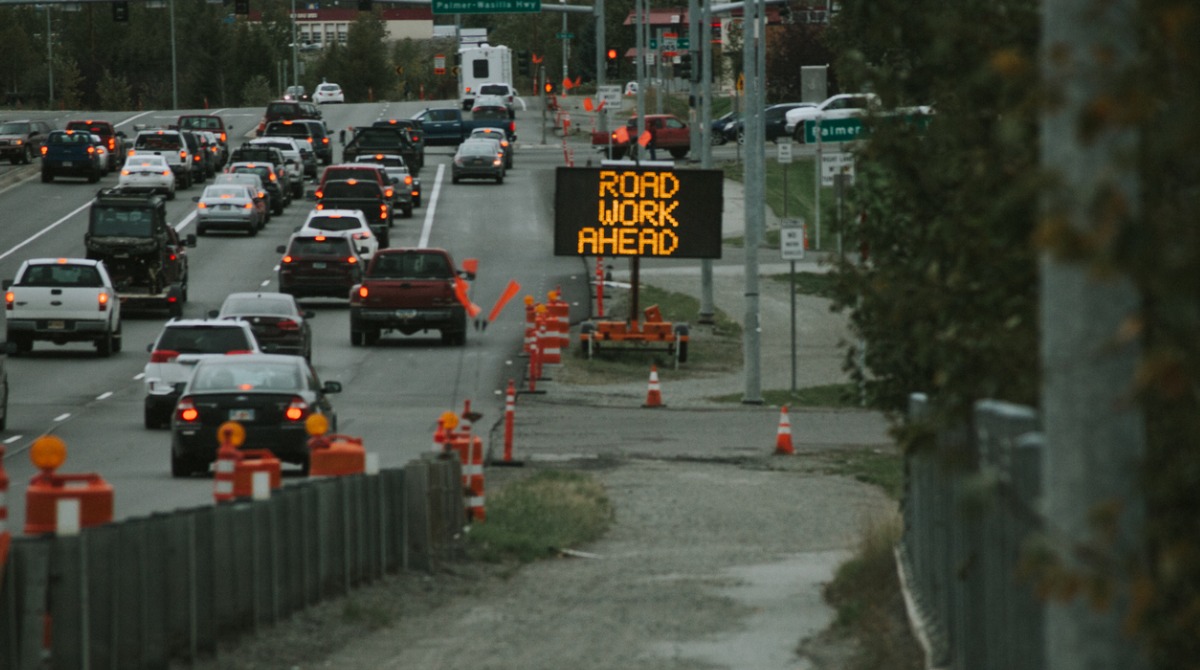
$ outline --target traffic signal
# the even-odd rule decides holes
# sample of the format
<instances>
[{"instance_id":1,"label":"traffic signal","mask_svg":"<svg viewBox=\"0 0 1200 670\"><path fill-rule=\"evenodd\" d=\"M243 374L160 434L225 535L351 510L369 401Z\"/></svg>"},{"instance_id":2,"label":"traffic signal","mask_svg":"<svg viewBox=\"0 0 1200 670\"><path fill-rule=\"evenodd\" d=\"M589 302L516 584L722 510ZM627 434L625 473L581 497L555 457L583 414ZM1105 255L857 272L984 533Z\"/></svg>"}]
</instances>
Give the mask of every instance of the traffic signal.
<instances>
[{"instance_id":1,"label":"traffic signal","mask_svg":"<svg viewBox=\"0 0 1200 670\"><path fill-rule=\"evenodd\" d=\"M249 0L235 0L235 14L240 15L247 15L250 13L249 6Z\"/></svg>"},{"instance_id":2,"label":"traffic signal","mask_svg":"<svg viewBox=\"0 0 1200 670\"><path fill-rule=\"evenodd\" d=\"M618 52L614 47L607 50L606 57L606 75L613 78L619 78L619 67Z\"/></svg>"},{"instance_id":3,"label":"traffic signal","mask_svg":"<svg viewBox=\"0 0 1200 670\"><path fill-rule=\"evenodd\" d=\"M554 91L554 84L550 82L546 82L544 85L544 91L547 96L553 95Z\"/></svg>"},{"instance_id":4,"label":"traffic signal","mask_svg":"<svg viewBox=\"0 0 1200 670\"><path fill-rule=\"evenodd\" d=\"M518 74L522 76L530 76L531 52L524 50L518 52Z\"/></svg>"},{"instance_id":5,"label":"traffic signal","mask_svg":"<svg viewBox=\"0 0 1200 670\"><path fill-rule=\"evenodd\" d=\"M691 53L685 53L680 56L679 64L678 62L675 66L675 73L677 77L687 80L690 80L692 76L692 68Z\"/></svg>"},{"instance_id":6,"label":"traffic signal","mask_svg":"<svg viewBox=\"0 0 1200 670\"><path fill-rule=\"evenodd\" d=\"M114 22L128 22L129 18L129 9L128 2L121 0L112 3L112 16Z\"/></svg>"}]
</instances>

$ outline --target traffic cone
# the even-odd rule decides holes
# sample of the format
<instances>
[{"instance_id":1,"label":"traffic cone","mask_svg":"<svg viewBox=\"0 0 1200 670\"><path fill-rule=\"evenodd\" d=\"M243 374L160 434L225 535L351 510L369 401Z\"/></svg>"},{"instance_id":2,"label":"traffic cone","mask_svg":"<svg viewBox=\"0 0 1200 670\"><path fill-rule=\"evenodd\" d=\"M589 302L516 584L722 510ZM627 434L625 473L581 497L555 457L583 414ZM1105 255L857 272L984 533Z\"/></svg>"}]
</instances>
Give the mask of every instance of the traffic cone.
<instances>
[{"instance_id":1,"label":"traffic cone","mask_svg":"<svg viewBox=\"0 0 1200 670\"><path fill-rule=\"evenodd\" d=\"M643 406L646 408L655 408L664 406L661 391L656 365L652 365L649 381L647 398Z\"/></svg>"},{"instance_id":2,"label":"traffic cone","mask_svg":"<svg viewBox=\"0 0 1200 670\"><path fill-rule=\"evenodd\" d=\"M237 464L240 459L240 453L233 444L226 442L219 447L214 467L214 501L219 503L235 500L235 472Z\"/></svg>"},{"instance_id":3,"label":"traffic cone","mask_svg":"<svg viewBox=\"0 0 1200 670\"><path fill-rule=\"evenodd\" d=\"M787 406L783 406L781 409L780 419L778 427L775 451L775 455L791 455L795 453L792 441L790 420L788 415Z\"/></svg>"}]
</instances>

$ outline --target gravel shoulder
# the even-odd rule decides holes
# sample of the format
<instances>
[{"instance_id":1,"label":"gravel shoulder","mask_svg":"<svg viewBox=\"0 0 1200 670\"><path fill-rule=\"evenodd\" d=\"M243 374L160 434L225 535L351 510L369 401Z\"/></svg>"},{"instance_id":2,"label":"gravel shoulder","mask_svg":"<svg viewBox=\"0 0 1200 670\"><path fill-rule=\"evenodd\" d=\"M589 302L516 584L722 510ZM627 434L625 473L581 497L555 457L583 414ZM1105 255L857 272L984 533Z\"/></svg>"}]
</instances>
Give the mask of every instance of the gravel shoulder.
<instances>
[{"instance_id":1,"label":"gravel shoulder","mask_svg":"<svg viewBox=\"0 0 1200 670\"><path fill-rule=\"evenodd\" d=\"M850 647L824 631L834 615L821 597L821 587L854 549L859 532L873 520L897 513L895 504L877 488L828 472L845 450L892 450L885 420L877 413L851 410L791 411L796 456L773 456L778 407L718 404L708 398L745 388L741 371L675 383L669 370L660 371L666 408L643 410L647 380L586 387L538 383L546 395L519 397L515 451L524 468L488 468L488 493L544 467L586 470L604 484L616 513L613 526L604 538L589 546L571 548L588 556L562 556L521 566L453 562L437 574L403 574L312 609L223 651L214 668L404 668L693 670L830 670L843 667ZM820 299L803 299L798 386L845 382L837 343L849 335L842 320ZM787 388L790 381L790 302L787 283L762 279L763 388ZM741 321L741 274L732 263L715 271L716 305ZM697 291L698 272L654 267L642 270L642 280L671 290Z\"/></svg>"}]
</instances>

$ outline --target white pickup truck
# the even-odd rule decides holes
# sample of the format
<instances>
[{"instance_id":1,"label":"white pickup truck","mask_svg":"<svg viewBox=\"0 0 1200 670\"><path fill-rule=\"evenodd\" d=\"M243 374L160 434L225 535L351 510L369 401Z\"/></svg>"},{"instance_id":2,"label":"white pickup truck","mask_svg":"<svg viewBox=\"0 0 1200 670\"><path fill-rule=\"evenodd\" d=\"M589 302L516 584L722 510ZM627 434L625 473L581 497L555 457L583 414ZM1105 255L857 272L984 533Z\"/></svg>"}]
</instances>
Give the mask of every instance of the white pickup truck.
<instances>
[{"instance_id":1,"label":"white pickup truck","mask_svg":"<svg viewBox=\"0 0 1200 670\"><path fill-rule=\"evenodd\" d=\"M35 340L49 341L58 345L79 341L93 341L100 356L106 357L121 350L122 339L121 332L120 301L102 261L77 258L42 258L26 260L20 267L14 280L4 280L7 338L14 349L14 355L31 352Z\"/></svg>"}]
</instances>

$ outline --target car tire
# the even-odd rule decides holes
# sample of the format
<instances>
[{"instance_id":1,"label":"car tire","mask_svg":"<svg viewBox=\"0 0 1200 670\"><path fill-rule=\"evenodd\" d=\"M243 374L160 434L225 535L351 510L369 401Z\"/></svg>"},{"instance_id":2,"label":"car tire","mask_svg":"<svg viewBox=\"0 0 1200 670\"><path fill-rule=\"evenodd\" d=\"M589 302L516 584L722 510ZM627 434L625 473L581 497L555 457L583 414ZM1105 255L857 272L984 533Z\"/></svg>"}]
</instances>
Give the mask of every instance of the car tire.
<instances>
[{"instance_id":1,"label":"car tire","mask_svg":"<svg viewBox=\"0 0 1200 670\"><path fill-rule=\"evenodd\" d=\"M174 200L176 197L176 192L173 190L169 190L166 194L166 199L170 201L170 200Z\"/></svg>"},{"instance_id":2,"label":"car tire","mask_svg":"<svg viewBox=\"0 0 1200 670\"><path fill-rule=\"evenodd\" d=\"M147 405L144 409L144 427L147 429L154 430L162 427L162 421L158 416L156 411Z\"/></svg>"},{"instance_id":3,"label":"car tire","mask_svg":"<svg viewBox=\"0 0 1200 670\"><path fill-rule=\"evenodd\" d=\"M197 226L197 236L203 236L207 234L207 229L199 226Z\"/></svg>"},{"instance_id":4,"label":"car tire","mask_svg":"<svg viewBox=\"0 0 1200 670\"><path fill-rule=\"evenodd\" d=\"M257 236L260 227L257 223L253 224L248 228L247 233L249 237L253 237Z\"/></svg>"},{"instance_id":5,"label":"car tire","mask_svg":"<svg viewBox=\"0 0 1200 670\"><path fill-rule=\"evenodd\" d=\"M350 338L351 346L358 347L363 346L365 340L363 331L354 330L350 330Z\"/></svg>"},{"instance_id":6,"label":"car tire","mask_svg":"<svg viewBox=\"0 0 1200 670\"><path fill-rule=\"evenodd\" d=\"M364 331L363 336L364 346L373 346L378 343L381 336L381 330L377 329L373 329Z\"/></svg>"},{"instance_id":7,"label":"car tire","mask_svg":"<svg viewBox=\"0 0 1200 670\"><path fill-rule=\"evenodd\" d=\"M466 342L466 331L449 331L443 330L441 333L441 339L443 344L447 346L464 346Z\"/></svg>"},{"instance_id":8,"label":"car tire","mask_svg":"<svg viewBox=\"0 0 1200 670\"><path fill-rule=\"evenodd\" d=\"M688 152L688 151L685 147L680 149L671 149L669 152L673 159L679 160L685 158Z\"/></svg>"},{"instance_id":9,"label":"car tire","mask_svg":"<svg viewBox=\"0 0 1200 670\"><path fill-rule=\"evenodd\" d=\"M284 211L284 206L282 202L281 202L276 205L272 207L272 211L273 215L282 215Z\"/></svg>"},{"instance_id":10,"label":"car tire","mask_svg":"<svg viewBox=\"0 0 1200 670\"><path fill-rule=\"evenodd\" d=\"M100 338L96 340L95 345L98 355L103 358L111 357L113 353L113 336L110 331L106 331Z\"/></svg>"},{"instance_id":11,"label":"car tire","mask_svg":"<svg viewBox=\"0 0 1200 670\"><path fill-rule=\"evenodd\" d=\"M497 184L503 184L504 180L504 176L502 175L498 175L495 180Z\"/></svg>"},{"instance_id":12,"label":"car tire","mask_svg":"<svg viewBox=\"0 0 1200 670\"><path fill-rule=\"evenodd\" d=\"M14 356L18 356L27 354L31 352L33 348L33 341L31 336L25 335L16 335L10 334L7 339L12 342L15 349Z\"/></svg>"},{"instance_id":13,"label":"car tire","mask_svg":"<svg viewBox=\"0 0 1200 670\"><path fill-rule=\"evenodd\" d=\"M8 400L8 394L9 388L6 380L3 384L3 397L4 395L3 403L0 407L3 410L0 413L0 431L6 430L7 426Z\"/></svg>"},{"instance_id":14,"label":"car tire","mask_svg":"<svg viewBox=\"0 0 1200 670\"><path fill-rule=\"evenodd\" d=\"M190 458L178 456L172 451L171 458L171 473L173 478L182 478L189 477L196 470Z\"/></svg>"},{"instance_id":15,"label":"car tire","mask_svg":"<svg viewBox=\"0 0 1200 670\"><path fill-rule=\"evenodd\" d=\"M87 178L88 183L95 183L99 181L101 177L100 170L97 168L92 170L89 174Z\"/></svg>"},{"instance_id":16,"label":"car tire","mask_svg":"<svg viewBox=\"0 0 1200 670\"><path fill-rule=\"evenodd\" d=\"M113 353L118 353L122 351L123 345L123 335L122 328L119 324L117 329L113 336Z\"/></svg>"},{"instance_id":17,"label":"car tire","mask_svg":"<svg viewBox=\"0 0 1200 670\"><path fill-rule=\"evenodd\" d=\"M21 160L22 164L29 164L33 161L34 154L31 146L26 145L23 152Z\"/></svg>"},{"instance_id":18,"label":"car tire","mask_svg":"<svg viewBox=\"0 0 1200 670\"><path fill-rule=\"evenodd\" d=\"M404 218L413 218L413 206L410 205L403 208L402 210Z\"/></svg>"},{"instance_id":19,"label":"car tire","mask_svg":"<svg viewBox=\"0 0 1200 670\"><path fill-rule=\"evenodd\" d=\"M457 184L460 182L460 178L457 176L453 176L452 179L452 183Z\"/></svg>"},{"instance_id":20,"label":"car tire","mask_svg":"<svg viewBox=\"0 0 1200 670\"><path fill-rule=\"evenodd\" d=\"M53 174L49 171L43 168L41 175L41 181L44 183L51 183L53 180Z\"/></svg>"}]
</instances>

